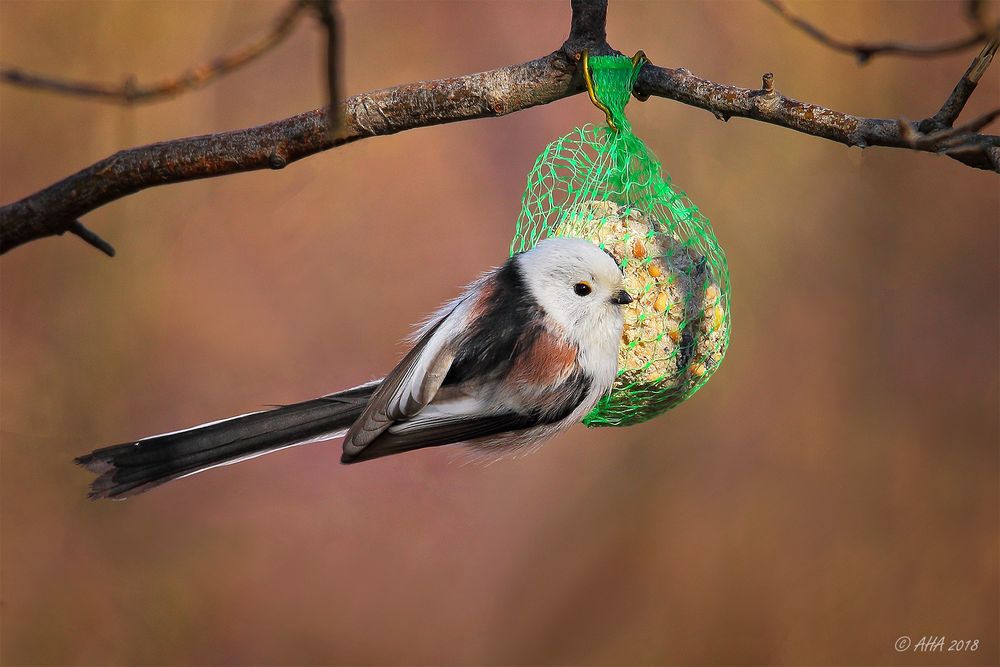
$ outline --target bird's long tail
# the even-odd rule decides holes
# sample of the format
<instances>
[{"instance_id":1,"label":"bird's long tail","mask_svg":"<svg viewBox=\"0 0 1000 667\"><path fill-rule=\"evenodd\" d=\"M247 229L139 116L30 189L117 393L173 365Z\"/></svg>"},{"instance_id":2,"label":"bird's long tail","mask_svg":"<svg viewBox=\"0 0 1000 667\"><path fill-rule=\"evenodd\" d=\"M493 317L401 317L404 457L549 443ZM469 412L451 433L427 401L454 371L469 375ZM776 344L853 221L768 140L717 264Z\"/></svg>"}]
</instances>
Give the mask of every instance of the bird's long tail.
<instances>
[{"instance_id":1,"label":"bird's long tail","mask_svg":"<svg viewBox=\"0 0 1000 667\"><path fill-rule=\"evenodd\" d=\"M90 484L90 499L110 498L119 499L140 493L172 480L215 467L229 464L288 447L342 435L361 413L379 383L375 382L321 398L207 424L181 431L150 437L134 442L102 448L77 458L76 462L99 476Z\"/></svg>"}]
</instances>

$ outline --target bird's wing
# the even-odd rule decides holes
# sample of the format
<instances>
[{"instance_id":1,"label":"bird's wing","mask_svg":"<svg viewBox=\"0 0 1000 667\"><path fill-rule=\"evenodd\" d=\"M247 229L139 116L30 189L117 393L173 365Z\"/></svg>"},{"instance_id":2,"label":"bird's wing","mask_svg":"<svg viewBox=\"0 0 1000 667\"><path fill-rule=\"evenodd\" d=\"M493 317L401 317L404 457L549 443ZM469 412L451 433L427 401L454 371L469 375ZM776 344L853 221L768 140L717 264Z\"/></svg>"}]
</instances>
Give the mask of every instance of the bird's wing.
<instances>
[{"instance_id":1,"label":"bird's wing","mask_svg":"<svg viewBox=\"0 0 1000 667\"><path fill-rule=\"evenodd\" d=\"M365 409L351 427L345 437L343 448L345 456L356 455L395 422L415 415L433 399L448 372L458 347L457 338L462 331L465 318L465 309L461 299L443 309L444 313L438 316L423 332L410 351L385 378L373 395Z\"/></svg>"},{"instance_id":2,"label":"bird's wing","mask_svg":"<svg viewBox=\"0 0 1000 667\"><path fill-rule=\"evenodd\" d=\"M345 450L341 458L342 463L355 463L422 448L467 441L492 435L527 429L538 425L538 417L510 412L508 413L446 418L439 419L401 422L409 427L398 431L393 427L382 433L368 445L354 454L350 454Z\"/></svg>"},{"instance_id":3,"label":"bird's wing","mask_svg":"<svg viewBox=\"0 0 1000 667\"><path fill-rule=\"evenodd\" d=\"M432 445L448 444L561 420L579 406L590 389L590 381L579 368L576 348L542 323L543 313L519 295L515 269L510 263L477 281L458 299L444 308L423 328L413 348L387 376L345 436L342 461L349 462ZM444 383L448 391L438 394Z\"/></svg>"},{"instance_id":4,"label":"bird's wing","mask_svg":"<svg viewBox=\"0 0 1000 667\"><path fill-rule=\"evenodd\" d=\"M578 408L590 392L591 384L582 371L577 370L556 386L551 387L544 409L536 409L525 412L501 408L495 397L483 398L465 395L458 391L442 390L431 404L409 419L395 423L382 432L365 447L355 452L344 451L342 463L358 462L421 448L465 442L498 434L515 432L555 423L567 418Z\"/></svg>"}]
</instances>

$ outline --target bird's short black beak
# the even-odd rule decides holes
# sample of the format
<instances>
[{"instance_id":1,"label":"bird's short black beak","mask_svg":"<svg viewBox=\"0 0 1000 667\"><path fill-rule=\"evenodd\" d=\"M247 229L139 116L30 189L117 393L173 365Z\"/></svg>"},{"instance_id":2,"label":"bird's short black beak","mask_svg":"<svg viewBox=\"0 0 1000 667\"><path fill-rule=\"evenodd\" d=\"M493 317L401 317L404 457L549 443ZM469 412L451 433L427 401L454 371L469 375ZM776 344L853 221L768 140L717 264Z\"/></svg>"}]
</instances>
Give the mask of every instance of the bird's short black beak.
<instances>
[{"instance_id":1,"label":"bird's short black beak","mask_svg":"<svg viewBox=\"0 0 1000 667\"><path fill-rule=\"evenodd\" d=\"M634 299L624 290L620 290L614 294L611 300L614 304L623 305L631 303Z\"/></svg>"}]
</instances>

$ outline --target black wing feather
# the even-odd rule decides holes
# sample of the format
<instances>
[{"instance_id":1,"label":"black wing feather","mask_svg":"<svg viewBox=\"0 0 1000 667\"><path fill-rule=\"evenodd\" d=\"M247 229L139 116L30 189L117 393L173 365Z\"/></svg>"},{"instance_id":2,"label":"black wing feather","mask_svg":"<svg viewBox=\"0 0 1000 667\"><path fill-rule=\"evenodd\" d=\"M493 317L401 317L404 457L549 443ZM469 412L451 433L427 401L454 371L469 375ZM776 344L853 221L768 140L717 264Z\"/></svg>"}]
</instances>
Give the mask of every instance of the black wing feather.
<instances>
[{"instance_id":1,"label":"black wing feather","mask_svg":"<svg viewBox=\"0 0 1000 667\"><path fill-rule=\"evenodd\" d=\"M353 456L345 452L342 456L341 462L347 464L370 460L413 450L456 443L497 434L527 429L539 425L539 419L535 416L508 413L484 417L447 420L441 420L419 430L405 431L399 433L385 432L366 447Z\"/></svg>"},{"instance_id":2,"label":"black wing feather","mask_svg":"<svg viewBox=\"0 0 1000 667\"><path fill-rule=\"evenodd\" d=\"M535 335L540 333L537 323L542 321L542 310L531 298L516 263L512 257L494 275L496 288L489 309L476 319L463 341L443 382L443 386L457 384L470 380L483 380L505 370L519 353L530 346Z\"/></svg>"}]
</instances>

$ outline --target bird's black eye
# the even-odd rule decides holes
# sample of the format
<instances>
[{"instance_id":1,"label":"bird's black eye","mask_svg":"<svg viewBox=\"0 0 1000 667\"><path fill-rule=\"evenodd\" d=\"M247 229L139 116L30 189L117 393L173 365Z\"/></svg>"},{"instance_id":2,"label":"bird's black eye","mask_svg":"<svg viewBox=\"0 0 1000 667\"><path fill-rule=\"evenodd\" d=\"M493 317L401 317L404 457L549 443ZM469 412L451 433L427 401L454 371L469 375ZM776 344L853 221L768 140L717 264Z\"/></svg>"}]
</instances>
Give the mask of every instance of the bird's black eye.
<instances>
[{"instance_id":1,"label":"bird's black eye","mask_svg":"<svg viewBox=\"0 0 1000 667\"><path fill-rule=\"evenodd\" d=\"M574 290L575 294L582 297L591 294L592 289L589 283L585 282L579 282L574 285Z\"/></svg>"}]
</instances>

